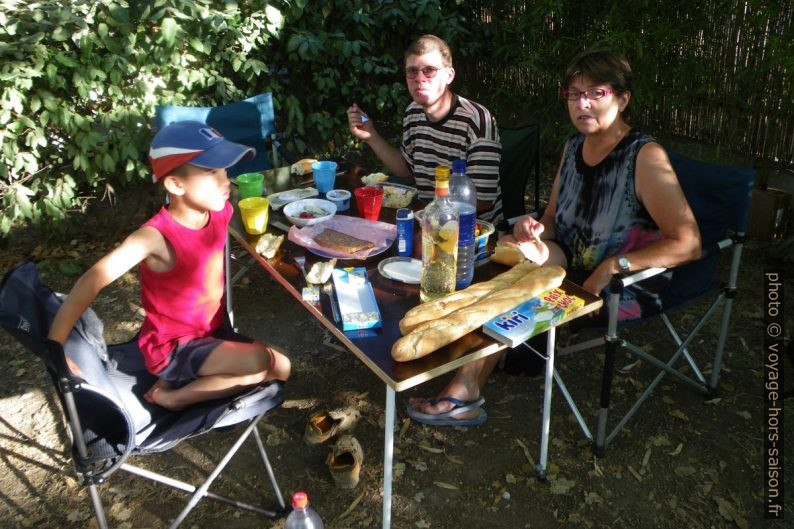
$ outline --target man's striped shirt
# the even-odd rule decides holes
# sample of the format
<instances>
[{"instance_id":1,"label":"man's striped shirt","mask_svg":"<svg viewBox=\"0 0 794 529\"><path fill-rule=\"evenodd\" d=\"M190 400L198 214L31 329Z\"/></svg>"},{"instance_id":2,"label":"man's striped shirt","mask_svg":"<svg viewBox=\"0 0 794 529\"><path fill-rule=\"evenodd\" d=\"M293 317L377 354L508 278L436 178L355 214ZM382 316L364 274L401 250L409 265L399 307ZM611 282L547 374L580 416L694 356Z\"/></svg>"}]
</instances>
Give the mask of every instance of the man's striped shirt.
<instances>
[{"instance_id":1,"label":"man's striped shirt","mask_svg":"<svg viewBox=\"0 0 794 529\"><path fill-rule=\"evenodd\" d=\"M419 197L428 200L434 198L435 167L439 165L451 167L453 159L465 159L467 166L466 174L476 186L478 200L492 203L490 209L477 214L480 219L496 222L502 218L502 205L499 181L499 166L501 155L501 146L496 121L484 106L454 94L454 102L448 115L437 123L429 121L421 106L413 101L407 108L403 123L403 136L401 151L415 179L415 184L419 191Z\"/></svg>"}]
</instances>

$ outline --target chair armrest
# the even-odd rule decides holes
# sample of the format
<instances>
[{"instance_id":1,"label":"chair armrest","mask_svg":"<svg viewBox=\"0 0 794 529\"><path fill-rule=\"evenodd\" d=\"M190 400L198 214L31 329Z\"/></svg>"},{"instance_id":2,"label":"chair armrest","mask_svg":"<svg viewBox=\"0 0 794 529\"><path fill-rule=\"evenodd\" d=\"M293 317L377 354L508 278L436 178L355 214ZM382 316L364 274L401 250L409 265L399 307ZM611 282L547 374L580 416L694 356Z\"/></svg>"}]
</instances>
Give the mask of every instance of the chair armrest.
<instances>
[{"instance_id":1,"label":"chair armrest","mask_svg":"<svg viewBox=\"0 0 794 529\"><path fill-rule=\"evenodd\" d=\"M623 275L619 273L613 276L613 282L617 281L618 285L621 289L644 280L655 276L665 272L669 268L659 267L652 267L654 268L649 268L627 275Z\"/></svg>"}]
</instances>

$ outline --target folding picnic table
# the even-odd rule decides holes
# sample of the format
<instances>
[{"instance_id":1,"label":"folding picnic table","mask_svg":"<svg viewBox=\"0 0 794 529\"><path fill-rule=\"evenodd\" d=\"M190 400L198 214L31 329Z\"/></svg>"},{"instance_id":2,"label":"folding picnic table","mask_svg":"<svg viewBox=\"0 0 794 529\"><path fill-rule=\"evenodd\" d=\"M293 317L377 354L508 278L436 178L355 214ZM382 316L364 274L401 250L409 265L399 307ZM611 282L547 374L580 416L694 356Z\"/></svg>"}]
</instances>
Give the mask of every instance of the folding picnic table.
<instances>
[{"instance_id":1,"label":"folding picnic table","mask_svg":"<svg viewBox=\"0 0 794 529\"><path fill-rule=\"evenodd\" d=\"M267 259L257 254L255 248L259 235L249 235L244 231L237 208L230 226L230 235L299 302L386 385L384 456L383 528L388 528L391 524L393 443L395 418L395 393L411 388L470 363L503 350L505 346L479 331L473 332L427 356L410 362L395 362L390 355L392 345L401 335L398 324L406 311L419 303L419 286L394 282L381 276L376 267L381 260L394 254L392 249L364 261L344 261L344 266L365 266L381 313L382 327L374 333L343 332L335 323L329 299L323 294L320 305L304 301L302 295L304 279L294 262L294 257L305 257L307 265L322 259L286 239L274 258ZM540 455L536 470L539 478L545 478L548 449L552 380L554 360L555 327L599 308L603 301L569 281L564 281L562 287L566 292L584 298L585 306L554 325L548 332L549 355L546 367ZM362 172L358 167L337 175L336 187L351 190L357 186ZM504 266L492 263L485 263L475 269L475 281L486 280L506 270ZM267 232L280 234L281 230L273 224L290 225L282 213L272 211ZM382 208L380 221L394 222L396 209ZM355 201L351 199L351 209L343 214L356 215ZM424 207L417 203L413 209Z\"/></svg>"}]
</instances>

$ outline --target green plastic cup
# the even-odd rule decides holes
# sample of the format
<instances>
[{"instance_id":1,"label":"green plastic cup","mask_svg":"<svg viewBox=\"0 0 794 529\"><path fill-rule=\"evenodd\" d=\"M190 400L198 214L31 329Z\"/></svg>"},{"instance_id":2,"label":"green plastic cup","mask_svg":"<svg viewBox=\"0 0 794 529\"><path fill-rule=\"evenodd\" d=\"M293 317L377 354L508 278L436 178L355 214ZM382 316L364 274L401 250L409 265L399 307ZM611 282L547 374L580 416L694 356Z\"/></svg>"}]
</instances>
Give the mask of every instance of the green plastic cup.
<instances>
[{"instance_id":1,"label":"green plastic cup","mask_svg":"<svg viewBox=\"0 0 794 529\"><path fill-rule=\"evenodd\" d=\"M253 172L251 173L244 173L237 176L236 181L238 186L240 199L243 199L251 197L261 197L263 193L263 186L264 174L257 172Z\"/></svg>"}]
</instances>

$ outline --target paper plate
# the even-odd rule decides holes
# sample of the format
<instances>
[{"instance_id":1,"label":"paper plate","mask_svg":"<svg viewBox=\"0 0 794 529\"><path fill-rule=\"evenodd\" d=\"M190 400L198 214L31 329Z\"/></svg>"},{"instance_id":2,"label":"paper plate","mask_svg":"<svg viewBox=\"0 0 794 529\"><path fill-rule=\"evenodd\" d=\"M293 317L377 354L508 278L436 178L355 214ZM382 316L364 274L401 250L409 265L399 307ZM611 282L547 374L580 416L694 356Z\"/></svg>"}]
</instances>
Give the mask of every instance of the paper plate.
<instances>
[{"instance_id":1,"label":"paper plate","mask_svg":"<svg viewBox=\"0 0 794 529\"><path fill-rule=\"evenodd\" d=\"M313 197L319 195L318 189L311 187L307 188L300 188L278 192L267 196L270 206L273 210L277 210L287 204L295 201Z\"/></svg>"},{"instance_id":2,"label":"paper plate","mask_svg":"<svg viewBox=\"0 0 794 529\"><path fill-rule=\"evenodd\" d=\"M421 279L422 264L420 260L408 257L392 257L379 262L378 269L382 276L388 279L408 284L419 284Z\"/></svg>"}]
</instances>

